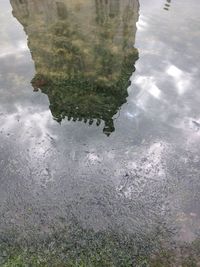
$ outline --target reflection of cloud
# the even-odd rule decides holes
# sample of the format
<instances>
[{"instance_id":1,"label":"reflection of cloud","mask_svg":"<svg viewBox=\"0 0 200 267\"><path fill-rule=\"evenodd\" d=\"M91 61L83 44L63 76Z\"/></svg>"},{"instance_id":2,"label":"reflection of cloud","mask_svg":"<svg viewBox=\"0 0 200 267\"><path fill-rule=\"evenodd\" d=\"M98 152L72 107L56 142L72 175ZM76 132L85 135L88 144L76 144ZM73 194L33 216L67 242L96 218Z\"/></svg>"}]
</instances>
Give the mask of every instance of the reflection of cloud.
<instances>
[{"instance_id":1,"label":"reflection of cloud","mask_svg":"<svg viewBox=\"0 0 200 267\"><path fill-rule=\"evenodd\" d=\"M140 112L137 110L135 111L130 112L128 111L126 112L126 116L131 119L133 119L139 116Z\"/></svg>"},{"instance_id":2,"label":"reflection of cloud","mask_svg":"<svg viewBox=\"0 0 200 267\"><path fill-rule=\"evenodd\" d=\"M165 65L159 65L159 71L154 69L149 71L148 68L143 66L144 70L140 70L139 74L132 78L132 86L131 84L132 92L130 101L135 104L138 109L142 110L146 117L153 119L157 124L163 123L175 129L181 130L189 143L199 142L200 131L198 126L199 122L199 91L195 89L196 70L194 69L189 73L184 71L172 64L166 61ZM169 75L160 75L161 70ZM137 90L135 87L136 84Z\"/></svg>"},{"instance_id":3,"label":"reflection of cloud","mask_svg":"<svg viewBox=\"0 0 200 267\"><path fill-rule=\"evenodd\" d=\"M26 42L24 42L21 40L18 42L17 42L15 46L9 45L3 45L3 47L0 47L1 49L0 54L0 58L3 58L9 56L15 55L19 57L23 55L23 52L27 52L27 51L29 52Z\"/></svg>"},{"instance_id":4,"label":"reflection of cloud","mask_svg":"<svg viewBox=\"0 0 200 267\"><path fill-rule=\"evenodd\" d=\"M138 85L140 89L139 93L137 95L135 100L134 101L136 100L136 105L144 110L146 109L146 105L149 100L149 97L152 97L159 100L161 99L161 92L157 85L156 86L155 78L150 76L136 76L134 80L134 84Z\"/></svg>"},{"instance_id":5,"label":"reflection of cloud","mask_svg":"<svg viewBox=\"0 0 200 267\"><path fill-rule=\"evenodd\" d=\"M117 188L118 191L126 197L132 199L140 197L144 197L145 199L145 194L150 191L151 192L156 192L155 188L161 186L166 177L166 172L165 168L164 159L167 153L168 148L169 150L168 144L161 142L156 142L151 144L143 150L141 148L140 154L135 158L133 153L132 158L127 159L127 174L120 182Z\"/></svg>"},{"instance_id":6,"label":"reflection of cloud","mask_svg":"<svg viewBox=\"0 0 200 267\"><path fill-rule=\"evenodd\" d=\"M9 1L0 1L0 10L1 8L0 23L1 27L0 32L0 40L1 38L0 47L0 59L11 55L16 57L20 57L23 53L23 52L27 51L29 52L27 45L27 42L24 33L21 29L20 25L16 23L15 19L12 17L11 12L12 12L11 7Z\"/></svg>"},{"instance_id":7,"label":"reflection of cloud","mask_svg":"<svg viewBox=\"0 0 200 267\"><path fill-rule=\"evenodd\" d=\"M0 117L1 129L1 138L5 138L10 140L4 142L13 146L9 161L19 157L16 155L20 152L19 165L15 168L19 169L22 168L21 162L28 162L26 168L24 165L23 170L28 170L27 176L31 173L31 179L37 180L37 183L43 184L45 187L45 183L53 179L53 172L48 164L49 160L53 153L55 149L55 144L57 141L57 135L52 134L51 127L53 123L49 110L42 110L39 106L35 107L37 108L23 107L17 104L14 112L5 114L4 110L2 111L3 115ZM36 190L33 187L32 190Z\"/></svg>"},{"instance_id":8,"label":"reflection of cloud","mask_svg":"<svg viewBox=\"0 0 200 267\"><path fill-rule=\"evenodd\" d=\"M140 16L139 21L137 23L137 29L140 31L146 31L148 27L148 23L145 21L145 17L144 16Z\"/></svg>"},{"instance_id":9,"label":"reflection of cloud","mask_svg":"<svg viewBox=\"0 0 200 267\"><path fill-rule=\"evenodd\" d=\"M191 83L191 79L190 75L184 72L175 66L173 65L171 65L166 71L166 73L172 77L174 79L175 85L178 91L178 94L181 95L185 93L189 88Z\"/></svg>"},{"instance_id":10,"label":"reflection of cloud","mask_svg":"<svg viewBox=\"0 0 200 267\"><path fill-rule=\"evenodd\" d=\"M87 161L88 160L90 164L100 163L101 161L100 157L95 153L91 152L92 153L88 153L87 157Z\"/></svg>"},{"instance_id":11,"label":"reflection of cloud","mask_svg":"<svg viewBox=\"0 0 200 267\"><path fill-rule=\"evenodd\" d=\"M20 135L22 139L24 139L27 133L31 131L32 138L33 137L41 137L41 138L49 134L49 130L48 128L51 122L52 121L50 112L46 110L40 111L31 109L27 107L23 107L18 105L17 107L16 105L16 112L9 114L7 114L1 117L1 127L3 131L7 132L12 131L12 132L19 128L20 125Z\"/></svg>"},{"instance_id":12,"label":"reflection of cloud","mask_svg":"<svg viewBox=\"0 0 200 267\"><path fill-rule=\"evenodd\" d=\"M154 77L143 76L139 76L135 79L135 83L140 86L141 89L148 92L150 94L155 98L160 99L161 93L160 89L157 87Z\"/></svg>"}]
</instances>

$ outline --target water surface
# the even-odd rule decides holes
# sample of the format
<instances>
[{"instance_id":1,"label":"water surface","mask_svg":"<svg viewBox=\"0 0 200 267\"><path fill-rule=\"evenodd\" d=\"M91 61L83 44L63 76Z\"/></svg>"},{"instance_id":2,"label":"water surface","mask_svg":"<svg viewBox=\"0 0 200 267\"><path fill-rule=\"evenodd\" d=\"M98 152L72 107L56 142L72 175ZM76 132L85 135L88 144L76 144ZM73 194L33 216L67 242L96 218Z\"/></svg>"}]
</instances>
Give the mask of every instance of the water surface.
<instances>
[{"instance_id":1,"label":"water surface","mask_svg":"<svg viewBox=\"0 0 200 267\"><path fill-rule=\"evenodd\" d=\"M0 204L0 218L1 262L6 262L9 255L24 255L24 247L37 258L46 247L47 259L64 261L69 267L69 259L83 261L88 266L142 266L175 266L198 266L199 259L200 199L199 195L200 187L200 123L199 58L200 20L197 0L187 2L179 0L169 1L158 0L146 1L110 0L106 1L34 0L1 0L0 5L0 126ZM42 253L43 264L47 260ZM59 263L50 263L57 267Z\"/></svg>"}]
</instances>

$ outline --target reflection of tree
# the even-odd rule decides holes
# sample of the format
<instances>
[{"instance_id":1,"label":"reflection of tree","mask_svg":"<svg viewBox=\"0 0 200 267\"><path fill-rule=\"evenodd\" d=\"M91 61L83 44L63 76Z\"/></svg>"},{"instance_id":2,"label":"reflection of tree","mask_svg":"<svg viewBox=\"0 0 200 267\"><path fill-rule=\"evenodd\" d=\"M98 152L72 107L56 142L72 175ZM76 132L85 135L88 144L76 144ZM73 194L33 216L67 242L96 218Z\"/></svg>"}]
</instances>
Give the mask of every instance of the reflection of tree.
<instances>
[{"instance_id":1,"label":"reflection of tree","mask_svg":"<svg viewBox=\"0 0 200 267\"><path fill-rule=\"evenodd\" d=\"M134 64L138 57L138 51L133 47L136 28L136 23L138 16L138 0L91 0L81 1L61 0L56 2L51 0L11 0L14 15L23 25L28 37L28 44L35 64L36 74L32 81L35 92L39 89L49 97L51 113L58 122L65 118L88 122L92 124L95 119L98 126L102 120L105 122L104 132L108 135L114 131L113 117L117 112L122 104L125 103L128 95L127 88L130 76L134 69Z\"/></svg>"}]
</instances>

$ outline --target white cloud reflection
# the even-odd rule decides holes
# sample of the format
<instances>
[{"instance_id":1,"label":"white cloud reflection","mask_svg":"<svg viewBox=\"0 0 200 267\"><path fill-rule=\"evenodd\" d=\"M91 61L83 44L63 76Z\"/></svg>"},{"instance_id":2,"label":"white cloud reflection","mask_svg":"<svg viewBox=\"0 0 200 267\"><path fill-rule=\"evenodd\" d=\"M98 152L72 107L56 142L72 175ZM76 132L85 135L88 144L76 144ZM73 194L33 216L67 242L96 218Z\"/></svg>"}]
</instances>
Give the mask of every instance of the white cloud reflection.
<instances>
[{"instance_id":1,"label":"white cloud reflection","mask_svg":"<svg viewBox=\"0 0 200 267\"><path fill-rule=\"evenodd\" d=\"M137 29L140 31L146 31L148 28L148 22L145 21L146 18L144 16L140 15L139 20L137 23Z\"/></svg>"},{"instance_id":2,"label":"white cloud reflection","mask_svg":"<svg viewBox=\"0 0 200 267\"><path fill-rule=\"evenodd\" d=\"M40 110L27 107L23 107L20 105L15 105L15 107L16 111L12 113L7 113L5 114L4 110L0 111L1 115L2 113L1 120L1 130L6 133L12 132L13 134L18 136L19 134L19 139L21 139L21 141L25 141L26 138L30 138L30 136L38 138L42 138L50 134L49 126L53 123L52 120L52 116L49 110Z\"/></svg>"},{"instance_id":3,"label":"white cloud reflection","mask_svg":"<svg viewBox=\"0 0 200 267\"><path fill-rule=\"evenodd\" d=\"M155 77L151 76L136 76L134 80L134 84L136 84L140 89L140 91L138 95L137 96L137 100L140 107L144 109L145 103L149 99L149 95L158 100L161 98L161 92L156 83Z\"/></svg>"},{"instance_id":4,"label":"white cloud reflection","mask_svg":"<svg viewBox=\"0 0 200 267\"><path fill-rule=\"evenodd\" d=\"M175 66L173 65L172 65L167 68L166 73L173 78L175 85L175 86L177 90L179 95L181 95L185 93L190 89L191 81L191 77L189 73L184 72Z\"/></svg>"},{"instance_id":5,"label":"white cloud reflection","mask_svg":"<svg viewBox=\"0 0 200 267\"><path fill-rule=\"evenodd\" d=\"M1 46L0 44L0 58L3 58L8 56L12 56L14 55L18 57L23 56L24 52L26 52L30 53L28 48L27 46L27 42L23 40L21 40L17 42L15 46L14 46L11 44L4 46L6 45Z\"/></svg>"}]
</instances>

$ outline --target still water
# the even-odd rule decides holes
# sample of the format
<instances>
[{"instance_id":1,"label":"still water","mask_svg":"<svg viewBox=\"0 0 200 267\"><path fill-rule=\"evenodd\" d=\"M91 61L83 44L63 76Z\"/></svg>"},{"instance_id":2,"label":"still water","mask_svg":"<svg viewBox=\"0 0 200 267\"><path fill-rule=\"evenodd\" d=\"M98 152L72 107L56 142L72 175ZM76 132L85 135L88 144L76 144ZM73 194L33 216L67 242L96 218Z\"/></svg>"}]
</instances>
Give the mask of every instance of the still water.
<instances>
[{"instance_id":1,"label":"still water","mask_svg":"<svg viewBox=\"0 0 200 267\"><path fill-rule=\"evenodd\" d=\"M144 266L200 266L200 73L199 69L200 53L200 20L198 0L185 1L181 0L126 0L0 0L0 226L0 266Z\"/></svg>"}]
</instances>

